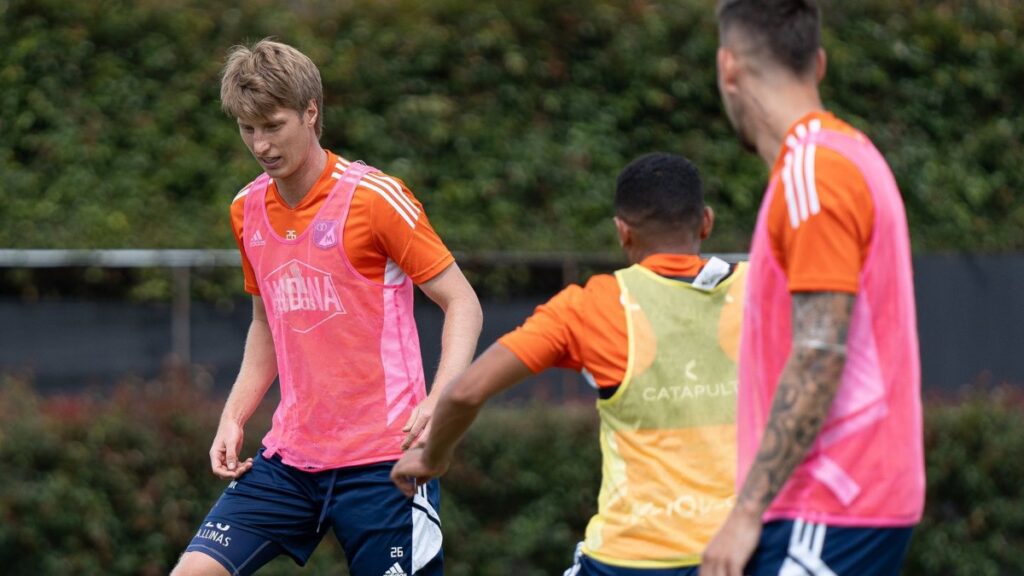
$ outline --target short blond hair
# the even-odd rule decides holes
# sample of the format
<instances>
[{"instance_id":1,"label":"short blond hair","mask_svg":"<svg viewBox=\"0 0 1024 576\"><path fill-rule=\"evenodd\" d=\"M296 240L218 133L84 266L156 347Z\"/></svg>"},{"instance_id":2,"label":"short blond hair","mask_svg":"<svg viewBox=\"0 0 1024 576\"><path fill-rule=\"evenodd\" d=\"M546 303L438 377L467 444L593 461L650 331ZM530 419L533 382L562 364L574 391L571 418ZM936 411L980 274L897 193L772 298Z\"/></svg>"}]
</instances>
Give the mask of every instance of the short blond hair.
<instances>
[{"instance_id":1,"label":"short blond hair","mask_svg":"<svg viewBox=\"0 0 1024 576\"><path fill-rule=\"evenodd\" d=\"M318 111L315 128L317 138L321 136L323 120L323 91L321 77L318 69L311 59L293 47L267 38L249 47L241 45L235 46L229 50L221 77L221 95L222 109L233 118L267 118L276 109L282 107L295 110L301 114L306 110L311 100L316 102Z\"/></svg>"}]
</instances>

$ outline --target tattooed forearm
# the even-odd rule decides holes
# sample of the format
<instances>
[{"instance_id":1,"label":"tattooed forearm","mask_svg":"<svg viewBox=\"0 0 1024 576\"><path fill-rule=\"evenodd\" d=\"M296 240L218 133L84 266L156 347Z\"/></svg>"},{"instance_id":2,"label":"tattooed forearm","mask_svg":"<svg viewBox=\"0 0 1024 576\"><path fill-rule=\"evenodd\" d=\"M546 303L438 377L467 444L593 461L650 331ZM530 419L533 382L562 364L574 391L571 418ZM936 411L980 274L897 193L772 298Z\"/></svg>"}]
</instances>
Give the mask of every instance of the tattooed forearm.
<instances>
[{"instance_id":1,"label":"tattooed forearm","mask_svg":"<svg viewBox=\"0 0 1024 576\"><path fill-rule=\"evenodd\" d=\"M792 349L775 394L768 422L757 455L740 493L739 502L761 512L771 503L794 469L805 457L818 435L837 391L846 358L846 339L854 298L850 293L819 293L794 294L792 310Z\"/></svg>"}]
</instances>

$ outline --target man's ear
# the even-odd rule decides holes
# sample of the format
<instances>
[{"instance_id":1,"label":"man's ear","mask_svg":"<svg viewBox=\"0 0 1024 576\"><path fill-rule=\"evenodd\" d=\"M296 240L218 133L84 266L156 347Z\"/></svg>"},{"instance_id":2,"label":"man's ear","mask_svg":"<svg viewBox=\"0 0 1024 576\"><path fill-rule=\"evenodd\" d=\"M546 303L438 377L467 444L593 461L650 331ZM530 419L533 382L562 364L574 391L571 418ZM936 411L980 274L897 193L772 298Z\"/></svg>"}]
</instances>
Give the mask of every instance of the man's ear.
<instances>
[{"instance_id":1,"label":"man's ear","mask_svg":"<svg viewBox=\"0 0 1024 576\"><path fill-rule=\"evenodd\" d=\"M699 237L702 241L709 238L714 226L715 216L713 209L709 206L705 206L703 211L699 233Z\"/></svg>"},{"instance_id":2,"label":"man's ear","mask_svg":"<svg viewBox=\"0 0 1024 576\"><path fill-rule=\"evenodd\" d=\"M816 79L819 84L825 77L827 69L827 56L824 48L819 48L816 55L815 69Z\"/></svg>"},{"instance_id":3,"label":"man's ear","mask_svg":"<svg viewBox=\"0 0 1024 576\"><path fill-rule=\"evenodd\" d=\"M304 119L309 127L315 127L319 113L319 110L315 99L310 99L304 114Z\"/></svg>"},{"instance_id":4,"label":"man's ear","mask_svg":"<svg viewBox=\"0 0 1024 576\"><path fill-rule=\"evenodd\" d=\"M632 229L629 224L617 216L613 218L616 227L617 233L619 239L620 247L626 248L632 241Z\"/></svg>"},{"instance_id":5,"label":"man's ear","mask_svg":"<svg viewBox=\"0 0 1024 576\"><path fill-rule=\"evenodd\" d=\"M725 46L719 46L717 53L717 68L719 89L724 93L735 93L737 89L738 77L740 70L739 63L734 52L729 48Z\"/></svg>"}]
</instances>

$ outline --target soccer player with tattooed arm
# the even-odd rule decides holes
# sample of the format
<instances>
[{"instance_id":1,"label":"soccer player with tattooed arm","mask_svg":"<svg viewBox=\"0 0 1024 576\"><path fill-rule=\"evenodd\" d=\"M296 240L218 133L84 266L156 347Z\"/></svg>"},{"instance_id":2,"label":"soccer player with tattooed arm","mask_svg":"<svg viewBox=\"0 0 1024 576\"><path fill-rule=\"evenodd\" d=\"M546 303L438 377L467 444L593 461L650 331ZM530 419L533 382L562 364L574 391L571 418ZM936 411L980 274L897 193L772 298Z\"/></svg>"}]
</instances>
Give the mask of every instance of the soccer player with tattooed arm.
<instances>
[{"instance_id":1,"label":"soccer player with tattooed arm","mask_svg":"<svg viewBox=\"0 0 1024 576\"><path fill-rule=\"evenodd\" d=\"M866 136L824 109L817 89L825 74L826 56L820 45L820 13L813 0L720 0L718 10L720 45L717 56L718 84L726 111L743 145L760 156L772 170L753 235L739 363L737 503L706 551L701 571L702 576L781 575L889 576L899 573L914 526L922 516L925 489L919 359L909 233L901 195L886 161Z\"/></svg>"}]
</instances>

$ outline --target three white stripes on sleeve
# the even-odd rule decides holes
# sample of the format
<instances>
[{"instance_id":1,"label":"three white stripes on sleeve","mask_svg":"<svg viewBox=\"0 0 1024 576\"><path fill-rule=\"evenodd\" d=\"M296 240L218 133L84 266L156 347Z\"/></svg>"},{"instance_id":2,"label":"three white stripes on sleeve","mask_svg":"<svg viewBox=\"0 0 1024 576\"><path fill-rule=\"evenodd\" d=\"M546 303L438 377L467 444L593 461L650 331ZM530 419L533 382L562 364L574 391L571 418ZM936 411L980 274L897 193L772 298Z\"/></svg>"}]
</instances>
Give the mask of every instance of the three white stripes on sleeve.
<instances>
[{"instance_id":1,"label":"three white stripes on sleeve","mask_svg":"<svg viewBox=\"0 0 1024 576\"><path fill-rule=\"evenodd\" d=\"M812 215L819 213L821 209L815 179L816 144L803 144L808 134L808 128L801 124L796 127L796 137L790 135L785 142L789 149L785 155L782 173L782 180L791 228L796 229ZM821 131L821 121L816 119L809 123L811 134Z\"/></svg>"},{"instance_id":2,"label":"three white stripes on sleeve","mask_svg":"<svg viewBox=\"0 0 1024 576\"><path fill-rule=\"evenodd\" d=\"M415 228L421 211L403 192L401 186L391 178L379 176L375 174L367 174L359 184L384 198L411 228ZM335 166L336 171L331 176L338 180L350 162L339 159Z\"/></svg>"}]
</instances>

